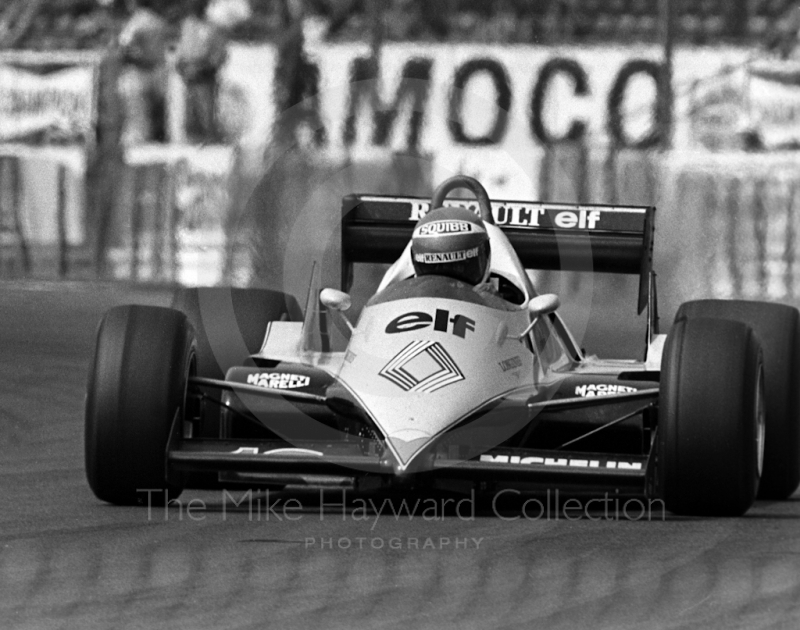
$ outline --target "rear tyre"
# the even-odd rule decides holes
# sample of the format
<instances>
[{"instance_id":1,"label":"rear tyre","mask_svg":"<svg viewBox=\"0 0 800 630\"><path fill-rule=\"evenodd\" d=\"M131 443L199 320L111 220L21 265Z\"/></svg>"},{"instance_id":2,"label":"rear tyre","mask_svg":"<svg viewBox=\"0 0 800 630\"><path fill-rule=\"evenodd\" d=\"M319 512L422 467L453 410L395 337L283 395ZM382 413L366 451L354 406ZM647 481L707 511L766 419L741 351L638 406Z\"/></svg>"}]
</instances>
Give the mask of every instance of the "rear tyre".
<instances>
[{"instance_id":1,"label":"rear tyre","mask_svg":"<svg viewBox=\"0 0 800 630\"><path fill-rule=\"evenodd\" d=\"M763 353L765 380L766 434L764 468L759 491L759 498L781 500L792 495L800 483L800 379L800 314L796 308L785 305L749 301L719 300L702 300L685 303L679 310L676 319L692 319L700 317L710 317L738 321L752 327Z\"/></svg>"},{"instance_id":2,"label":"rear tyre","mask_svg":"<svg viewBox=\"0 0 800 630\"><path fill-rule=\"evenodd\" d=\"M198 376L222 380L230 367L243 365L249 355L256 353L261 349L268 322L281 320L298 321L302 319L302 311L293 297L281 292L263 289L247 289L223 287L181 289L176 292L172 304L173 308L184 313L197 334L197 358Z\"/></svg>"},{"instance_id":3,"label":"rear tyre","mask_svg":"<svg viewBox=\"0 0 800 630\"><path fill-rule=\"evenodd\" d=\"M684 319L676 322L667 340L663 354L659 404L657 458L657 481L659 492L668 510L682 515L739 516L746 512L754 502L758 488L764 443L764 380L760 347L752 330L742 323L715 319Z\"/></svg>"},{"instance_id":4,"label":"rear tyre","mask_svg":"<svg viewBox=\"0 0 800 630\"><path fill-rule=\"evenodd\" d=\"M119 505L162 504L180 495L183 487L179 478L167 479L166 450L173 421L181 422L185 404L188 378L194 371L195 347L193 330L182 313L166 308L146 306L119 306L107 312L100 323L95 351L90 367L85 414L85 465L89 485L98 499Z\"/></svg>"}]
</instances>

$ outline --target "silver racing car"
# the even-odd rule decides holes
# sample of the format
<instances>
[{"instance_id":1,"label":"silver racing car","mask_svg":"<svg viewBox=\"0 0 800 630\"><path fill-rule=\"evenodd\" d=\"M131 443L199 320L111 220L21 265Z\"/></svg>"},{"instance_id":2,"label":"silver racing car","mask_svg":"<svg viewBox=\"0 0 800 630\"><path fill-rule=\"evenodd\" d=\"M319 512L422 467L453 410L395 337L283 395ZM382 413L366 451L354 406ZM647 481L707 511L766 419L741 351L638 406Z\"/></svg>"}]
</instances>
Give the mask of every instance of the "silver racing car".
<instances>
[{"instance_id":1,"label":"silver racing car","mask_svg":"<svg viewBox=\"0 0 800 630\"><path fill-rule=\"evenodd\" d=\"M668 335L659 334L652 256L656 208L491 200L477 180L459 175L444 182L431 199L352 194L343 200L340 286L323 288L315 270L302 311L292 295L261 289L212 288L179 290L172 308L121 305L102 318L89 377L85 424L86 468L90 486L99 499L120 505L175 499L184 488L279 488L296 485L413 491L432 488L497 492L507 489L535 493L555 489L578 497L608 492L659 499L674 513L692 515L742 515L758 497L782 499L792 494L800 481L800 334L798 310L784 305L739 301L703 300L683 304ZM537 293L527 270L558 269L639 275L638 311L648 322L641 362L586 357L558 314L558 296ZM357 318L349 317L351 270L355 263L391 264ZM475 199L447 198L455 189L470 189Z\"/></svg>"}]
</instances>

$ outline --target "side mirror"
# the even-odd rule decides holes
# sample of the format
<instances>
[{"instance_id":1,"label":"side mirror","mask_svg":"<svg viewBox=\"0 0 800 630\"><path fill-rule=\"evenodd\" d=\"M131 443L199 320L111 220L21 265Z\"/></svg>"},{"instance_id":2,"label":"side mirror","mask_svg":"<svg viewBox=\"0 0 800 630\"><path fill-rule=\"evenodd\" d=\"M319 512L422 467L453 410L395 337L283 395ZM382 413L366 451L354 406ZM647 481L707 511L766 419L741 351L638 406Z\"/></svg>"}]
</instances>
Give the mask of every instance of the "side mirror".
<instances>
[{"instance_id":1,"label":"side mirror","mask_svg":"<svg viewBox=\"0 0 800 630\"><path fill-rule=\"evenodd\" d=\"M527 309L532 317L530 324L526 328L520 335L513 337L519 341L528 335L540 317L556 311L560 305L560 301L557 295L553 294L543 294L531 299L528 303Z\"/></svg>"},{"instance_id":2,"label":"side mirror","mask_svg":"<svg viewBox=\"0 0 800 630\"><path fill-rule=\"evenodd\" d=\"M560 306L560 301L557 295L553 294L543 294L531 299L528 303L527 308L529 312L534 319L539 317L556 311Z\"/></svg>"},{"instance_id":3,"label":"side mirror","mask_svg":"<svg viewBox=\"0 0 800 630\"><path fill-rule=\"evenodd\" d=\"M350 295L344 292L331 288L324 288L320 294L320 300L324 306L333 310L340 311L346 311L351 307L352 303Z\"/></svg>"},{"instance_id":4,"label":"side mirror","mask_svg":"<svg viewBox=\"0 0 800 630\"><path fill-rule=\"evenodd\" d=\"M332 319L337 327L348 340L354 329L353 325L344 313L347 310L351 307L352 303L350 295L344 292L331 288L325 288L320 293L319 299L324 306L332 311L335 315Z\"/></svg>"}]
</instances>

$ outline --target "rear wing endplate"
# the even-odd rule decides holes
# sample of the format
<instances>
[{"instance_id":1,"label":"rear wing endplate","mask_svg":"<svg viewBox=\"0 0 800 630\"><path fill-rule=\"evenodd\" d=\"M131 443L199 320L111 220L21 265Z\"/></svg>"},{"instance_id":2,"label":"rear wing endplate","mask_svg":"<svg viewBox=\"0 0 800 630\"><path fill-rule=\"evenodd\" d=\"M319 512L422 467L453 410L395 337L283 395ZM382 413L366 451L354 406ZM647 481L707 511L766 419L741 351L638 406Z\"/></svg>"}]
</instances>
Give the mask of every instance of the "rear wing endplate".
<instances>
[{"instance_id":1,"label":"rear wing endplate","mask_svg":"<svg viewBox=\"0 0 800 630\"><path fill-rule=\"evenodd\" d=\"M638 313L642 313L648 302L652 264L655 207L493 200L491 209L496 225L502 228L518 255L523 266L528 269L587 271L640 275ZM349 265L353 263L392 263L400 256L411 237L415 223L430 210L430 200L426 198L352 194L343 198L342 249L343 277L347 277ZM450 198L445 201L446 206L464 206L478 213L477 202L473 199Z\"/></svg>"}]
</instances>

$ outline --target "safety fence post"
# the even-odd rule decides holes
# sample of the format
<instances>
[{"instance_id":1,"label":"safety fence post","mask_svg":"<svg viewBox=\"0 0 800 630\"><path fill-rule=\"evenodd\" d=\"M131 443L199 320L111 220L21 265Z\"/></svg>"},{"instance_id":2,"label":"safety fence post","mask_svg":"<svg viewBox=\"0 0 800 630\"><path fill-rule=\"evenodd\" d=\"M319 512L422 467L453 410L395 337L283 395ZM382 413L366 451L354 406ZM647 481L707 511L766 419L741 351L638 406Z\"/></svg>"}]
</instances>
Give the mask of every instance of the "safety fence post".
<instances>
[{"instance_id":1,"label":"safety fence post","mask_svg":"<svg viewBox=\"0 0 800 630\"><path fill-rule=\"evenodd\" d=\"M795 202L797 198L798 190L798 185L795 180L791 180L784 183L787 191L785 206L786 238L786 246L784 252L785 263L784 272L784 280L788 295L793 297L797 296L795 283L796 277L794 269L796 260L797 231L796 222Z\"/></svg>"},{"instance_id":2,"label":"safety fence post","mask_svg":"<svg viewBox=\"0 0 800 630\"><path fill-rule=\"evenodd\" d=\"M155 162L131 164L127 167L129 180L133 183L130 204L130 253L129 278L134 281L162 281L171 282L176 279L177 257L177 226L179 220L175 206L176 173L177 167L168 161L164 162Z\"/></svg>"},{"instance_id":3,"label":"safety fence post","mask_svg":"<svg viewBox=\"0 0 800 630\"><path fill-rule=\"evenodd\" d=\"M67 190L67 173L66 168L63 164L59 164L57 170L57 206L56 211L58 251L58 277L62 279L65 278L68 272L68 250L69 246L68 241L66 220Z\"/></svg>"},{"instance_id":4,"label":"safety fence post","mask_svg":"<svg viewBox=\"0 0 800 630\"><path fill-rule=\"evenodd\" d=\"M30 252L23 228L21 214L21 191L22 181L20 160L17 156L5 155L0 157L0 246L5 251L7 244L18 250L22 271L26 276L31 270L31 261ZM3 252L3 265L4 269L14 265L9 265L5 258L5 252Z\"/></svg>"}]
</instances>

